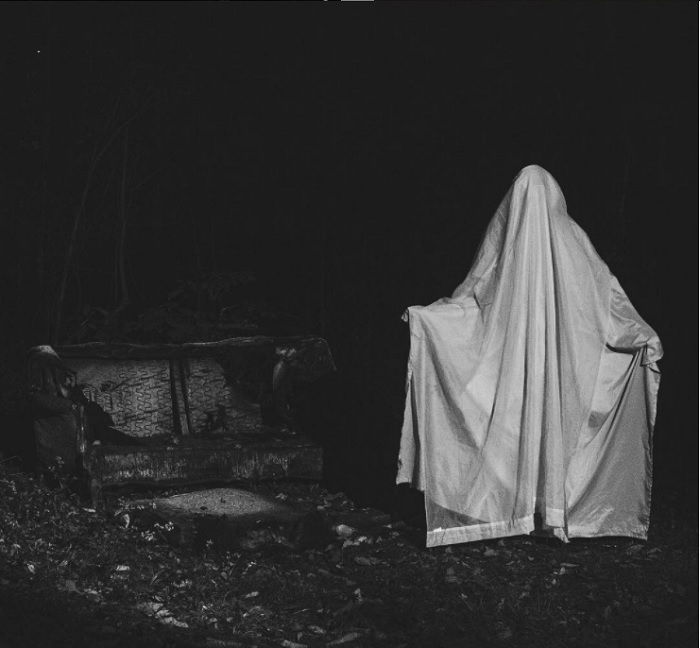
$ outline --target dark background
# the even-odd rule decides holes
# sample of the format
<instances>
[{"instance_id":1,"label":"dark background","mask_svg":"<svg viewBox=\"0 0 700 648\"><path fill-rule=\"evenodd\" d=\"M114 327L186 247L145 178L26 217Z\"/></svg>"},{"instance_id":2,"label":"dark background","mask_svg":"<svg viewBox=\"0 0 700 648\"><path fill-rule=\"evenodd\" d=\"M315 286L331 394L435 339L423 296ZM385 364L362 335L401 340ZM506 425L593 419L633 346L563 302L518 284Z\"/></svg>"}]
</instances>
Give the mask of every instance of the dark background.
<instances>
[{"instance_id":1,"label":"dark background","mask_svg":"<svg viewBox=\"0 0 700 648\"><path fill-rule=\"evenodd\" d=\"M329 483L370 501L391 493L402 413L408 337L400 316L404 308L449 295L466 274L484 228L518 170L531 162L545 167L561 183L572 217L583 227L640 312L661 337L665 350L656 437L656 476L672 475L688 493L695 493L696 419L695 257L683 243L696 241L697 40L695 3L580 3L280 4L103 2L99 3L3 3L0 7L1 48L0 206L3 402L11 411L15 374L29 345L111 336L109 322L126 320L162 304L182 282L229 277L230 299L262 298L289 318L281 326L327 337L339 371L315 387Z\"/></svg>"}]
</instances>

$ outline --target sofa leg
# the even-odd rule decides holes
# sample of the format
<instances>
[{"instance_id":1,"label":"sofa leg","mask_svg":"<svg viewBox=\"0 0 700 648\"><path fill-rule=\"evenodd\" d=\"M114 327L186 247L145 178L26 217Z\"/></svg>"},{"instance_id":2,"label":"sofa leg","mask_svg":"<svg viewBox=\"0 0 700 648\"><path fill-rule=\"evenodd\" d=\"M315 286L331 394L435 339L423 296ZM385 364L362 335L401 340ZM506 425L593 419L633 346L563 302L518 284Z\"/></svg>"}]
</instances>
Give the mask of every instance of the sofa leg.
<instances>
[{"instance_id":1,"label":"sofa leg","mask_svg":"<svg viewBox=\"0 0 700 648\"><path fill-rule=\"evenodd\" d=\"M90 478L89 487L92 506L96 511L101 509L103 505L102 490L102 484L100 479L93 476Z\"/></svg>"}]
</instances>

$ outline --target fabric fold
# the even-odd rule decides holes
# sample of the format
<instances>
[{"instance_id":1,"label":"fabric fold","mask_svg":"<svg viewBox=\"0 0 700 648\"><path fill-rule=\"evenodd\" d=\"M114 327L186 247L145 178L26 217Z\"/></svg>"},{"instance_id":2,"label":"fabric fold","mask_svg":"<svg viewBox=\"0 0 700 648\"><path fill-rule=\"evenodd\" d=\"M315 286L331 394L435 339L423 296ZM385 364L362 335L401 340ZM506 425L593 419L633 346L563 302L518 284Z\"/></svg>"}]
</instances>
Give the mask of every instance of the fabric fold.
<instances>
[{"instance_id":1,"label":"fabric fold","mask_svg":"<svg viewBox=\"0 0 700 648\"><path fill-rule=\"evenodd\" d=\"M407 482L425 493L428 546L540 531L565 539L578 536L621 535L644 538L648 527L651 480L651 442L659 383L658 362L664 354L658 336L642 319L581 228L569 217L564 196L554 178L539 166L528 166L518 174L489 224L469 274L451 296L424 307L412 305L404 315L412 335L406 382L406 400L396 483Z\"/></svg>"}]
</instances>

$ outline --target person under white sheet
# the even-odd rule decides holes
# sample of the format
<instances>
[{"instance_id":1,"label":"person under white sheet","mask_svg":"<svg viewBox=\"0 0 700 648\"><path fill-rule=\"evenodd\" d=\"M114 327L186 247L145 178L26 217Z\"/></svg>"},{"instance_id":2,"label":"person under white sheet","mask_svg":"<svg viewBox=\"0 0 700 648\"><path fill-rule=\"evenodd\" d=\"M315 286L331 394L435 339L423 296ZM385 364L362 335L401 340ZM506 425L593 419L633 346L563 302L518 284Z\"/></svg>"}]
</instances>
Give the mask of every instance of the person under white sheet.
<instances>
[{"instance_id":1,"label":"person under white sheet","mask_svg":"<svg viewBox=\"0 0 700 648\"><path fill-rule=\"evenodd\" d=\"M663 356L659 338L637 313L617 281L581 229L568 214L564 195L552 175L534 164L519 172L488 226L472 268L450 298L443 298L430 305L409 307L406 313L411 335L405 412L400 444L397 483L408 482L425 493L428 546L545 530L564 540L579 536L616 535L645 538L648 530L651 482L651 442L660 376L656 362Z\"/></svg>"}]
</instances>

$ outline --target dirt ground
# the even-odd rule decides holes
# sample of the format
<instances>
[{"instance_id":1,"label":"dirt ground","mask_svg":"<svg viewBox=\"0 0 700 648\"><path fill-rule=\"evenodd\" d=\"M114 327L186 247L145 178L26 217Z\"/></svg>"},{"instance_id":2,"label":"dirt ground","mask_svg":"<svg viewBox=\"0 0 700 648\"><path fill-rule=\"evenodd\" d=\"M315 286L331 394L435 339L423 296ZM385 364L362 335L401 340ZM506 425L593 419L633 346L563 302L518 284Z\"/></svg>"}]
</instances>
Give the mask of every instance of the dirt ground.
<instances>
[{"instance_id":1,"label":"dirt ground","mask_svg":"<svg viewBox=\"0 0 700 648\"><path fill-rule=\"evenodd\" d=\"M317 511L331 526L292 543L270 534L251 535L246 549L226 550L211 541L198 548L173 544L169 525L155 522L148 528L125 514L124 504L143 493L111 498L105 512L90 511L87 503L65 488L49 488L34 479L5 469L0 476L0 648L68 646L115 647L122 646L230 648L250 646L292 648L328 646L447 647L482 646L617 646L621 647L696 646L698 637L697 510L685 510L683 495L661 484L655 486L650 537L646 543L620 538L574 541L566 545L554 540L517 537L426 550L421 526L393 512L358 508L342 493L331 493L314 484L278 483L257 487L280 501Z\"/></svg>"}]
</instances>

